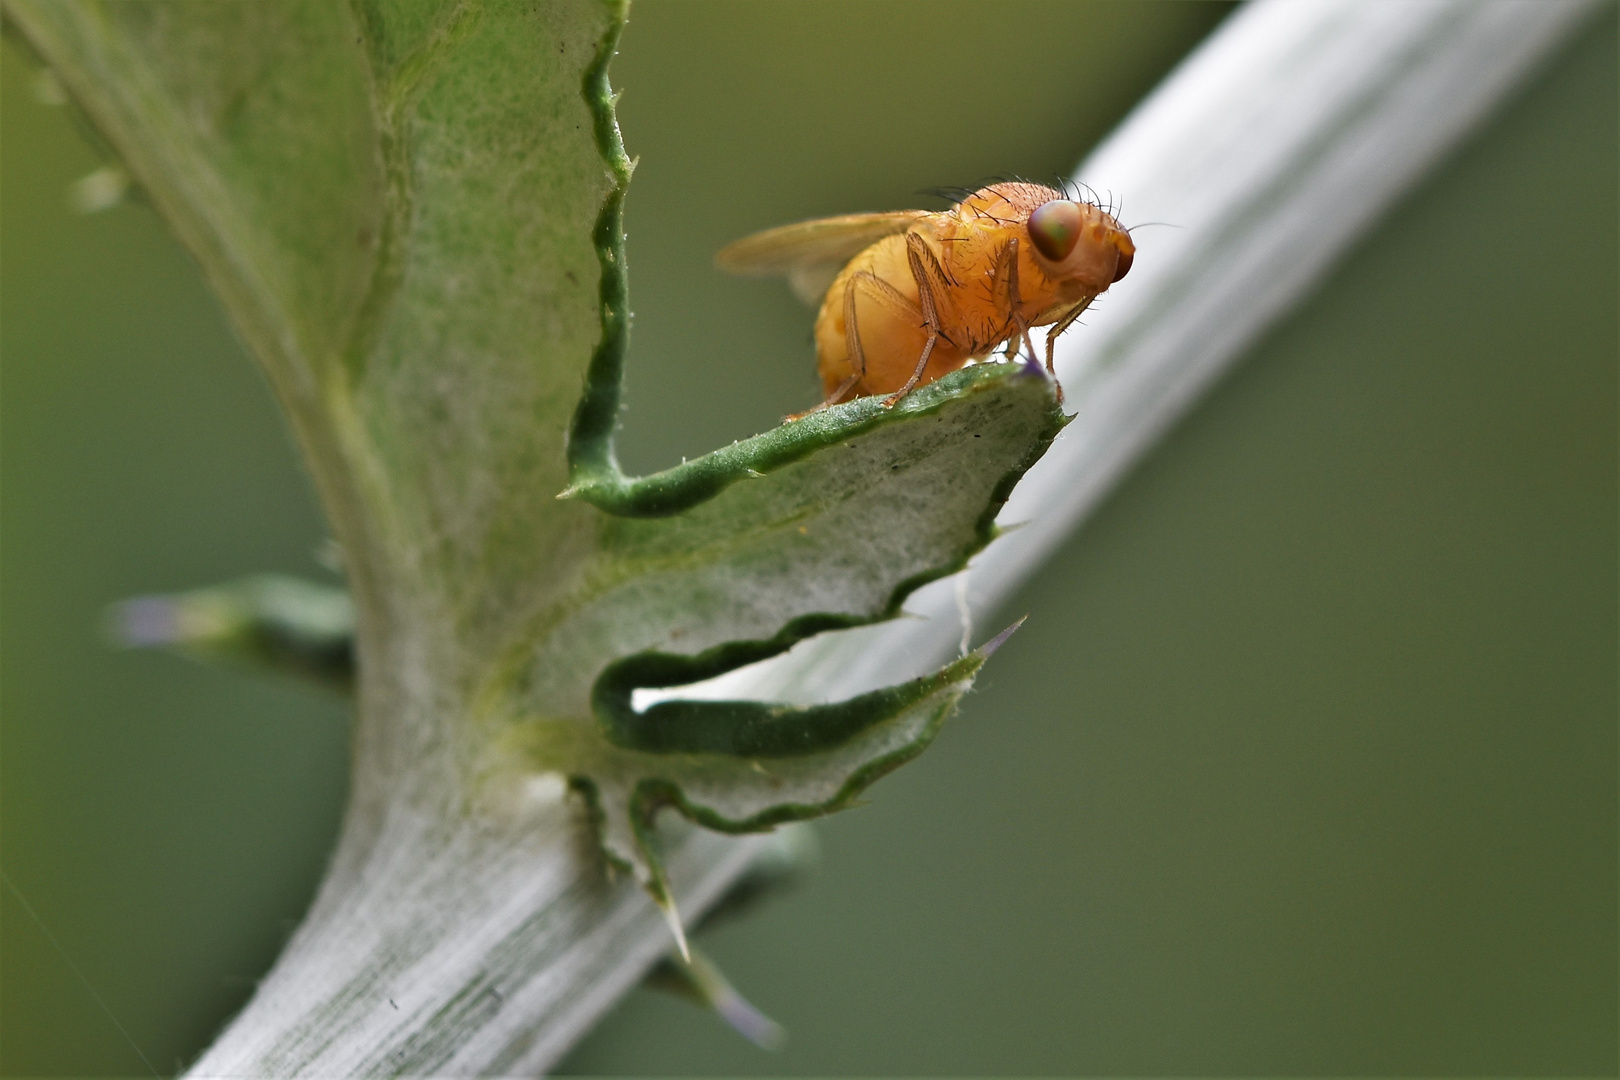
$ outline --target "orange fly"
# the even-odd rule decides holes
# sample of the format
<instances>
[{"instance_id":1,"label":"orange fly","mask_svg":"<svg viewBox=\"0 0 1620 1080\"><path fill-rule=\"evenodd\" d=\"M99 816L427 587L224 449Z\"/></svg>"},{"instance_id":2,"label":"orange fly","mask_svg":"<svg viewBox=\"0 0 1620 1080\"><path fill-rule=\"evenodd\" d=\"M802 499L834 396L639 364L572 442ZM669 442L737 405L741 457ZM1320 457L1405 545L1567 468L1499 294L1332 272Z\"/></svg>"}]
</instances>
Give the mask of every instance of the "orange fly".
<instances>
[{"instance_id":1,"label":"orange fly","mask_svg":"<svg viewBox=\"0 0 1620 1080\"><path fill-rule=\"evenodd\" d=\"M1003 348L1010 359L1023 345L1035 359L1029 329L1049 325L1045 365L1051 373L1053 343L1102 291L1129 272L1135 250L1128 232L1105 209L1041 184L1005 181L979 189L944 212L902 211L830 217L764 231L726 246L715 258L721 270L749 276L786 275L798 296L821 307L815 325L819 372L826 396L822 409L851 396L886 394L889 407L911 390Z\"/></svg>"}]
</instances>

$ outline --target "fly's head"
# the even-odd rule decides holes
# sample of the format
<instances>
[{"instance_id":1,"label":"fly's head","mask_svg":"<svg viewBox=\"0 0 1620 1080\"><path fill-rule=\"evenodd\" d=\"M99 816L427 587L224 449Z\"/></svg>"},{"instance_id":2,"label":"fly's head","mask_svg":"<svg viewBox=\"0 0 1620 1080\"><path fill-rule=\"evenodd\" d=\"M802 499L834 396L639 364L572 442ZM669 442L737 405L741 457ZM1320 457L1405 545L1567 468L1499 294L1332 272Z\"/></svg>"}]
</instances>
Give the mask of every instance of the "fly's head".
<instances>
[{"instance_id":1,"label":"fly's head","mask_svg":"<svg viewBox=\"0 0 1620 1080\"><path fill-rule=\"evenodd\" d=\"M1093 204L1057 197L1045 202L1029 214L1026 229L1037 263L1049 279L1058 284L1061 291L1095 295L1125 276L1132 264L1135 249L1128 232L1109 214Z\"/></svg>"}]
</instances>

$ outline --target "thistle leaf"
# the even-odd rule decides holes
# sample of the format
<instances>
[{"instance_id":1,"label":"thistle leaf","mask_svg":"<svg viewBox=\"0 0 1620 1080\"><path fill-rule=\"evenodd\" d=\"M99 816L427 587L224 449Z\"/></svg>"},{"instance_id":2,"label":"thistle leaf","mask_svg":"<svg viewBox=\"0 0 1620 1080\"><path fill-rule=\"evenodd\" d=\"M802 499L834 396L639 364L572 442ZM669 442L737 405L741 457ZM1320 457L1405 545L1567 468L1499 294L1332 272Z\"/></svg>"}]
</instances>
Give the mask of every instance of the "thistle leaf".
<instances>
[{"instance_id":1,"label":"thistle leaf","mask_svg":"<svg viewBox=\"0 0 1620 1080\"><path fill-rule=\"evenodd\" d=\"M636 689L679 687L782 652L811 635L895 617L917 586L957 570L995 536L995 512L1063 425L1049 383L1014 364L974 365L919 390L890 410L873 398L845 403L649 477L624 477L611 446L628 347L629 301L622 217L632 166L620 140L607 73L624 21L623 4L360 1L344 5L5 0L7 12L123 161L122 166L194 253L285 406L341 545L353 598L360 713L356 789L418 800L411 810L516 829L487 794L512 775L561 773L586 797L604 845L671 912L653 821L663 807L721 831L755 830L844 807L875 778L919 753L971 683L984 651L909 682L826 706L672 700L638 712ZM193 641L264 659L264 582L224 603L236 617ZM167 611L207 608L200 594Z\"/></svg>"}]
</instances>

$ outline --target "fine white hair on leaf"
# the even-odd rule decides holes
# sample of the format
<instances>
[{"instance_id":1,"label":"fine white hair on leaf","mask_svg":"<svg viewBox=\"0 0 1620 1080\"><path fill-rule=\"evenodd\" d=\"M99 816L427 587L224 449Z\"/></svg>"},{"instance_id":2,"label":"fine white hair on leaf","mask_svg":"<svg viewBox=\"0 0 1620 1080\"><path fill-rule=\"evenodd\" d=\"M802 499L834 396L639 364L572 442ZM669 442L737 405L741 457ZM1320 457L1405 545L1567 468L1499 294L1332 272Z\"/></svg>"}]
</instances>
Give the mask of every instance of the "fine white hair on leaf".
<instances>
[{"instance_id":1,"label":"fine white hair on leaf","mask_svg":"<svg viewBox=\"0 0 1620 1080\"><path fill-rule=\"evenodd\" d=\"M965 568L955 576L953 592L960 623L961 633L959 645L959 655L965 656L970 652L973 621L969 588L969 568Z\"/></svg>"}]
</instances>

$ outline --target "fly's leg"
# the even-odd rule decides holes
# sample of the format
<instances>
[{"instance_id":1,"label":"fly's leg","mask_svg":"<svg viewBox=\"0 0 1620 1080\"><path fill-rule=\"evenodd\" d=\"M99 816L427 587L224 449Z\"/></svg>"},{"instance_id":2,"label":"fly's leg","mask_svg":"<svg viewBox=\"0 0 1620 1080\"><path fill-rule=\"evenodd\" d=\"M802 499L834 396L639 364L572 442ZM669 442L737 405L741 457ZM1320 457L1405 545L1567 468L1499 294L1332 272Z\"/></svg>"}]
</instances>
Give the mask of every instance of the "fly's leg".
<instances>
[{"instance_id":1,"label":"fly's leg","mask_svg":"<svg viewBox=\"0 0 1620 1080\"><path fill-rule=\"evenodd\" d=\"M866 360L859 333L856 309L857 289L864 287L867 293L884 306L906 318L921 318L921 312L912 302L892 286L869 271L861 271L852 275L846 287L844 301L846 341L853 370L825 400L814 408L788 417L793 420L821 411L836 404L866 376Z\"/></svg>"},{"instance_id":2,"label":"fly's leg","mask_svg":"<svg viewBox=\"0 0 1620 1080\"><path fill-rule=\"evenodd\" d=\"M1029 323L1023 318L1021 297L1018 282L1018 239L1014 237L1008 241L1002 256L1007 266L1009 320L1016 326L1016 333L1010 336L1008 351L1009 358L1020 342L1028 351L1030 365L1037 363L1037 354L1029 334ZM1057 402L1061 405L1063 401L1063 390L1052 369L1051 358L1051 340L1049 336L1047 370L1052 379Z\"/></svg>"},{"instance_id":3,"label":"fly's leg","mask_svg":"<svg viewBox=\"0 0 1620 1080\"><path fill-rule=\"evenodd\" d=\"M1046 353L1046 370L1055 377L1053 353L1056 339L1075 322L1088 306L1089 301L1077 305L1048 331Z\"/></svg>"},{"instance_id":4,"label":"fly's leg","mask_svg":"<svg viewBox=\"0 0 1620 1080\"><path fill-rule=\"evenodd\" d=\"M928 336L917 364L907 382L899 390L883 400L883 408L891 408L915 387L920 380L933 350L942 334L932 279L925 268L924 257L943 280L944 273L920 236L909 232L906 237L908 260L913 277L917 285L922 318L928 330Z\"/></svg>"},{"instance_id":5,"label":"fly's leg","mask_svg":"<svg viewBox=\"0 0 1620 1080\"><path fill-rule=\"evenodd\" d=\"M856 283L860 275L856 274L846 286L844 300L845 332L852 372L814 411L818 411L838 403L866 375L866 361L859 335L856 308Z\"/></svg>"},{"instance_id":6,"label":"fly's leg","mask_svg":"<svg viewBox=\"0 0 1620 1080\"><path fill-rule=\"evenodd\" d=\"M1006 278L1008 285L1008 302L1009 322L1016 327L1016 332L1011 338L1010 343L1014 349L1020 342L1028 350L1031 363L1035 363L1037 355L1034 349L1029 333L1029 327L1022 314L1022 302L1018 279L1018 262L1019 240L1015 237L1008 241L1002 256L1007 268Z\"/></svg>"},{"instance_id":7,"label":"fly's leg","mask_svg":"<svg viewBox=\"0 0 1620 1080\"><path fill-rule=\"evenodd\" d=\"M1010 332L1018 309L1017 264L1018 243L1016 238L1012 238L999 254L995 271L996 282L1006 282L1006 309L1008 316L999 332L1005 336L1003 355L1008 362L1018 357L1018 349L1021 343L1021 334Z\"/></svg>"}]
</instances>

